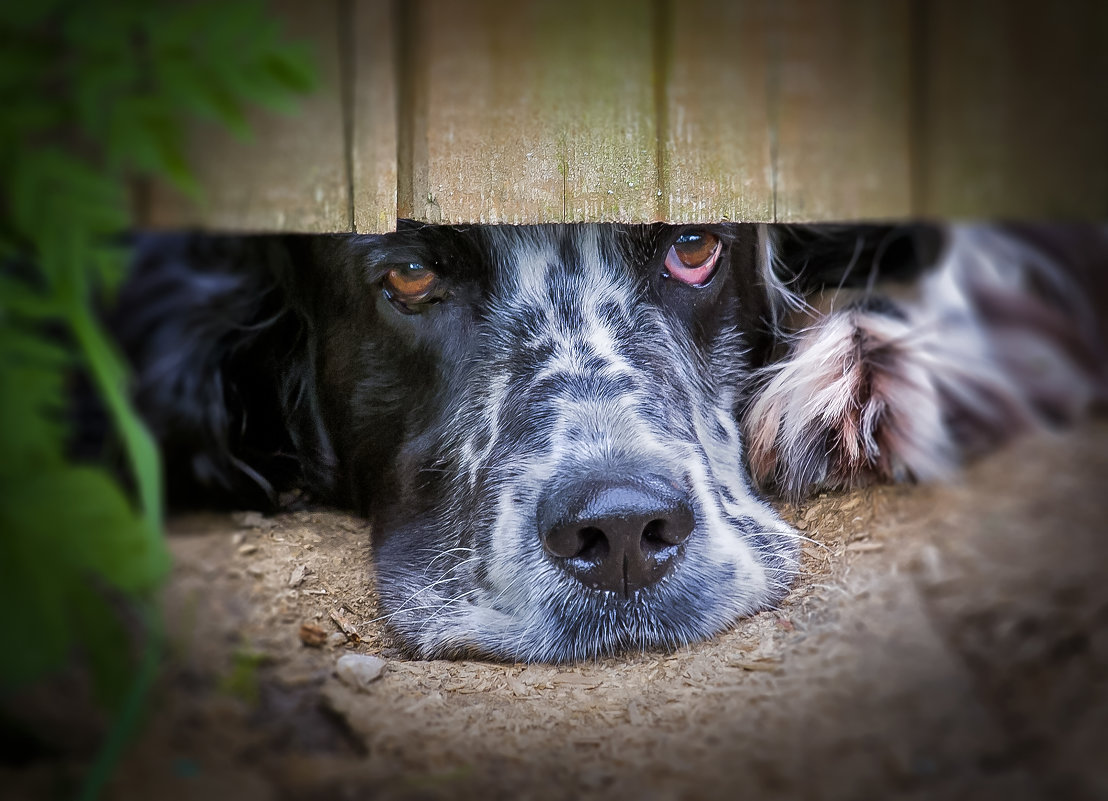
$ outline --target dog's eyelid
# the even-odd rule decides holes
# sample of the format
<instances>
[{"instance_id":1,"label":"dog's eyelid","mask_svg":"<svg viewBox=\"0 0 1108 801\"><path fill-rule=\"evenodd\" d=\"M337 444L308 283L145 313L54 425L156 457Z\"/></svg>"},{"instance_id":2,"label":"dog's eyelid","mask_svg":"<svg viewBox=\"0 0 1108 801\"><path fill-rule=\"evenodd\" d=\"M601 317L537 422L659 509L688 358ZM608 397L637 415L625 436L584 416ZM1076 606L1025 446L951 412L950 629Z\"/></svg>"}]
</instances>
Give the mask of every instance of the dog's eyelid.
<instances>
[{"instance_id":1,"label":"dog's eyelid","mask_svg":"<svg viewBox=\"0 0 1108 801\"><path fill-rule=\"evenodd\" d=\"M406 265L399 265L390 269L385 278L386 282L395 293L407 297L421 297L431 290L439 280L435 272L417 263L410 263Z\"/></svg>"},{"instance_id":2,"label":"dog's eyelid","mask_svg":"<svg viewBox=\"0 0 1108 801\"><path fill-rule=\"evenodd\" d=\"M379 281L384 296L397 310L407 314L417 313L426 307L443 300L448 295L444 282L436 271L417 261L407 261L381 265L385 270Z\"/></svg>"},{"instance_id":3,"label":"dog's eyelid","mask_svg":"<svg viewBox=\"0 0 1108 801\"><path fill-rule=\"evenodd\" d=\"M723 249L723 240L708 230L694 229L685 232L676 238L670 246L664 261L665 274L691 287L701 287L710 282L720 262Z\"/></svg>"}]
</instances>

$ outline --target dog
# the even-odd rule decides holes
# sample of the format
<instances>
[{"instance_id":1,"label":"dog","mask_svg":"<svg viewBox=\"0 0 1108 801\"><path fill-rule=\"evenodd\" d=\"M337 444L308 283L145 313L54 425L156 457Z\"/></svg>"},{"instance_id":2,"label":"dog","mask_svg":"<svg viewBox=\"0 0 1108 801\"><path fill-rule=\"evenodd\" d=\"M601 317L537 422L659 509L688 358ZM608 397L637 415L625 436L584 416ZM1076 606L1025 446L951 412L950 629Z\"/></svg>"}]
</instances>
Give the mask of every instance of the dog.
<instances>
[{"instance_id":1,"label":"dog","mask_svg":"<svg viewBox=\"0 0 1108 801\"><path fill-rule=\"evenodd\" d=\"M1104 358L1093 309L1079 280L1108 254L1108 231L1098 228L900 225L839 226L574 224L531 226L438 226L404 222L389 235L227 237L168 234L138 236L133 276L122 290L110 322L135 369L135 403L162 444L173 503L276 504L282 490L301 488L313 501L356 508L371 520L380 599L399 638L414 656L562 662L635 649L670 649L714 635L781 601L797 573L800 537L766 501L881 482L943 479L965 459L1021 430L1072 420L1104 395Z\"/></svg>"}]
</instances>

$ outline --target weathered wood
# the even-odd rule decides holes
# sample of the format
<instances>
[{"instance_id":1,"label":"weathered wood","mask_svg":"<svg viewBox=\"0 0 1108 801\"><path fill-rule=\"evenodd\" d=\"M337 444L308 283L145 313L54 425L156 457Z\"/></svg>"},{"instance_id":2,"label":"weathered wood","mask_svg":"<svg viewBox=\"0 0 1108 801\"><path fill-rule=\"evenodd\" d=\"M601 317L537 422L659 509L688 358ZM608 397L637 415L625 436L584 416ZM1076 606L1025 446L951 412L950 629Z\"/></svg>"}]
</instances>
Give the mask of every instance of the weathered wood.
<instances>
[{"instance_id":1,"label":"weathered wood","mask_svg":"<svg viewBox=\"0 0 1108 801\"><path fill-rule=\"evenodd\" d=\"M589 2L585 0L413 0L327 0L317 4L283 0L272 4L292 36L315 42L322 85L294 117L251 111L254 139L244 143L210 127L196 126L189 152L207 199L200 207L159 185L150 192L143 219L151 225L245 231L387 231L399 215L432 222L533 223L563 221L802 221L892 218L916 215L1108 217L1108 3L1092 0L1050 5L1024 0L676 0Z\"/></svg>"},{"instance_id":2,"label":"weathered wood","mask_svg":"<svg viewBox=\"0 0 1108 801\"><path fill-rule=\"evenodd\" d=\"M652 13L649 4L629 0L550 2L538 22L546 32L541 41L548 79L548 97L557 110L565 146L565 220L642 222L659 219L660 194L657 117L655 107Z\"/></svg>"},{"instance_id":3,"label":"weathered wood","mask_svg":"<svg viewBox=\"0 0 1108 801\"><path fill-rule=\"evenodd\" d=\"M1108 215L1108 5L1101 0L1047 3L1018 0L937 0L925 6L923 43L927 68L921 76L921 130L916 212L947 216L1030 216L1103 218Z\"/></svg>"},{"instance_id":4,"label":"weathered wood","mask_svg":"<svg viewBox=\"0 0 1108 801\"><path fill-rule=\"evenodd\" d=\"M591 4L582 0L499 3L494 0L462 4L445 0L431 0L416 5L410 47L420 55L411 65L411 92L405 99L412 117L411 209L401 195L401 211L432 222L546 222L563 220L654 219L658 201L649 8L632 2Z\"/></svg>"},{"instance_id":5,"label":"weathered wood","mask_svg":"<svg viewBox=\"0 0 1108 801\"><path fill-rule=\"evenodd\" d=\"M144 222L152 227L201 227L209 230L331 232L351 230L350 200L344 142L344 126L340 89L338 1L333 0L311 3L282 0L270 4L274 13L284 21L287 35L314 45L320 83L317 92L300 102L295 116L255 108L246 114L253 135L245 142L210 124L197 124L190 133L187 158L204 191L203 203L197 204L170 188L159 184L151 187Z\"/></svg>"},{"instance_id":6,"label":"weathered wood","mask_svg":"<svg viewBox=\"0 0 1108 801\"><path fill-rule=\"evenodd\" d=\"M351 33L347 45L352 53L352 84L349 95L352 106L350 153L355 230L360 233L380 233L395 230L397 205L397 102L394 42L395 23L392 0L359 0L352 4Z\"/></svg>"},{"instance_id":7,"label":"weathered wood","mask_svg":"<svg viewBox=\"0 0 1108 801\"><path fill-rule=\"evenodd\" d=\"M410 198L401 197L399 214L433 222L534 222L562 220L563 182L555 118L541 94L541 71L533 55L535 31L526 24L527 3L501 10L496 2L457 3L445 0L412 4L408 35L406 69L402 114L410 115L411 156L401 166L410 171Z\"/></svg>"},{"instance_id":8,"label":"weathered wood","mask_svg":"<svg viewBox=\"0 0 1108 801\"><path fill-rule=\"evenodd\" d=\"M676 222L705 222L723 220L773 220L772 134L768 98L771 54L770 1L686 0L661 20L658 57L665 82L663 188L665 195L664 218Z\"/></svg>"},{"instance_id":9,"label":"weathered wood","mask_svg":"<svg viewBox=\"0 0 1108 801\"><path fill-rule=\"evenodd\" d=\"M776 76L771 76L770 114L776 128L776 219L782 222L897 217L910 213L910 10L908 0L789 0L773 4Z\"/></svg>"}]
</instances>

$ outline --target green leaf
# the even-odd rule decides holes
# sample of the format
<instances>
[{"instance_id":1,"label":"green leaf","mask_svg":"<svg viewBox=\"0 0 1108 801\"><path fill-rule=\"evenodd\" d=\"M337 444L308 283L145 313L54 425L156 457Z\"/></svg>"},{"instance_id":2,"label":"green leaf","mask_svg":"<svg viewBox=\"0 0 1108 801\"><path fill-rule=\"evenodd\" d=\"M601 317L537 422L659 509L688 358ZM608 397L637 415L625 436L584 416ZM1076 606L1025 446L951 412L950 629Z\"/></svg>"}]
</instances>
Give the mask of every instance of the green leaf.
<instances>
[{"instance_id":1,"label":"green leaf","mask_svg":"<svg viewBox=\"0 0 1108 801\"><path fill-rule=\"evenodd\" d=\"M198 116L220 122L239 136L245 136L249 130L241 101L228 89L220 78L203 69L187 53L180 57L171 59L167 58L161 62L158 78L159 85L179 109L194 113Z\"/></svg>"},{"instance_id":2,"label":"green leaf","mask_svg":"<svg viewBox=\"0 0 1108 801\"><path fill-rule=\"evenodd\" d=\"M68 643L112 631L110 622L96 619L97 614L113 619L117 613L105 603L91 608L89 592L107 600L106 588L135 596L149 594L164 577L170 561L159 531L153 530L133 510L115 482L100 469L63 466L6 477L0 485L0 530L18 533L0 539L0 625L6 633L22 633L17 660L0 660L0 684L11 688L52 667L59 666L69 654Z\"/></svg>"},{"instance_id":3,"label":"green leaf","mask_svg":"<svg viewBox=\"0 0 1108 801\"><path fill-rule=\"evenodd\" d=\"M0 688L7 690L15 689L62 665L66 659L74 639L71 610L67 607L69 574L56 570L55 553L42 553L42 544L23 529L13 528L13 513L26 508L23 502L4 481L0 486L0 525L4 526L5 536L0 538L0 623L11 643L18 643L20 647L7 649L4 660L0 660Z\"/></svg>"},{"instance_id":4,"label":"green leaf","mask_svg":"<svg viewBox=\"0 0 1108 801\"><path fill-rule=\"evenodd\" d=\"M42 561L54 565L74 579L85 580L95 575L123 593L140 594L154 590L168 568L168 554L159 531L151 529L137 513L116 482L102 468L66 466L61 468L6 478L8 496L21 499L4 510L6 529L34 535Z\"/></svg>"},{"instance_id":5,"label":"green leaf","mask_svg":"<svg viewBox=\"0 0 1108 801\"><path fill-rule=\"evenodd\" d=\"M142 508L151 530L160 530L162 496L160 459L155 442L131 405L126 392L127 371L124 362L87 310L82 310L72 314L70 326L85 360L94 383L113 418L126 449L133 477L137 485Z\"/></svg>"},{"instance_id":6,"label":"green leaf","mask_svg":"<svg viewBox=\"0 0 1108 801\"><path fill-rule=\"evenodd\" d=\"M107 235L119 232L127 226L129 220L124 189L113 176L103 174L81 159L54 147L46 147L26 153L15 163L4 188L9 201L13 224L40 247L47 244L62 230L91 235Z\"/></svg>"},{"instance_id":7,"label":"green leaf","mask_svg":"<svg viewBox=\"0 0 1108 801\"><path fill-rule=\"evenodd\" d=\"M100 291L99 300L107 304L113 299L116 290L126 277L129 265L130 251L122 242L108 241L90 249L88 261L95 284Z\"/></svg>"},{"instance_id":8,"label":"green leaf","mask_svg":"<svg viewBox=\"0 0 1108 801\"><path fill-rule=\"evenodd\" d=\"M78 581L70 584L69 591L73 614L73 631L93 677L97 698L105 709L116 709L124 699L131 684L136 648L135 640L144 635L142 630L129 632L121 619L122 600L116 597L114 606L109 594L90 581Z\"/></svg>"},{"instance_id":9,"label":"green leaf","mask_svg":"<svg viewBox=\"0 0 1108 801\"><path fill-rule=\"evenodd\" d=\"M11 2L0 4L0 26L7 30L27 31L48 20L63 4L65 0L36 0L36 2L20 3Z\"/></svg>"},{"instance_id":10,"label":"green leaf","mask_svg":"<svg viewBox=\"0 0 1108 801\"><path fill-rule=\"evenodd\" d=\"M139 96L119 103L113 114L111 125L112 144L109 150L109 161L128 171L135 170L169 179L183 191L194 194L200 190L188 170L184 155L183 134L180 123L166 103L147 96Z\"/></svg>"},{"instance_id":11,"label":"green leaf","mask_svg":"<svg viewBox=\"0 0 1108 801\"><path fill-rule=\"evenodd\" d=\"M25 282L0 273L0 309L12 316L39 320L56 319L64 315L65 307L54 297L30 286Z\"/></svg>"},{"instance_id":12,"label":"green leaf","mask_svg":"<svg viewBox=\"0 0 1108 801\"><path fill-rule=\"evenodd\" d=\"M316 85L310 49L283 43L279 25L259 1L226 0L154 3L142 0L40 0L0 4L0 275L0 601L0 625L12 646L0 664L0 683L5 689L27 682L81 654L91 668L104 704L121 712L85 786L85 797L95 797L133 732L156 671L161 646L160 623L150 598L169 567L161 526L161 468L157 447L127 399L127 368L92 311L94 301L111 293L125 274L125 255L117 242L130 223L127 180L135 173L168 179L195 196L200 191L185 162L184 132L191 117L205 117L246 136L248 107L259 104L287 110L293 97ZM113 474L96 467L72 465L65 455L68 394L74 370L84 368L126 449L130 496ZM132 635L135 625L149 633L139 660Z\"/></svg>"},{"instance_id":13,"label":"green leaf","mask_svg":"<svg viewBox=\"0 0 1108 801\"><path fill-rule=\"evenodd\" d=\"M22 330L8 320L0 325L0 454L0 486L30 471L55 468L63 462L62 451L64 440L64 393L63 370L74 362L72 356L58 344L32 331ZM23 536L19 529L4 528L10 538Z\"/></svg>"}]
</instances>

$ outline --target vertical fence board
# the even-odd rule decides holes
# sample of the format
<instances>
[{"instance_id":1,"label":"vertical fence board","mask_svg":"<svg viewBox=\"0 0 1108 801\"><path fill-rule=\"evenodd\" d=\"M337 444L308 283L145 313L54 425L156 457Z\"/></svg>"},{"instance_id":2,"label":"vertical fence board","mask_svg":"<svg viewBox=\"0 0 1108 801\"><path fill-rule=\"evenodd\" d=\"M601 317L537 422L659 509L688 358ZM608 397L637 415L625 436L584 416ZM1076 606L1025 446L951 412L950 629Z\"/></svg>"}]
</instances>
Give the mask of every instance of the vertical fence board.
<instances>
[{"instance_id":1,"label":"vertical fence board","mask_svg":"<svg viewBox=\"0 0 1108 801\"><path fill-rule=\"evenodd\" d=\"M338 7L335 0L313 3L282 0L270 4L273 13L283 21L286 36L314 44L320 86L314 94L299 101L294 116L253 108L246 115L253 135L246 142L210 124L198 124L190 132L187 147L188 160L203 189L203 200L198 205L166 185L151 185L142 221L153 227L200 227L213 230L331 232L350 230L349 197L345 163L338 49Z\"/></svg>"},{"instance_id":2,"label":"vertical fence board","mask_svg":"<svg viewBox=\"0 0 1108 801\"><path fill-rule=\"evenodd\" d=\"M652 25L655 19L648 4L624 0L574 0L549 5L547 18L541 22L549 31L544 41L544 57L553 73L550 98L557 108L565 142L564 159L566 178L565 219L569 221L606 221L643 222L658 219L662 197L659 179L657 118L655 104L654 41Z\"/></svg>"},{"instance_id":3,"label":"vertical fence board","mask_svg":"<svg viewBox=\"0 0 1108 801\"><path fill-rule=\"evenodd\" d=\"M663 21L661 58L666 79L665 99L664 162L665 219L675 222L705 222L721 220L773 220L772 134L768 110L771 45L767 0L688 0L677 5L671 17Z\"/></svg>"},{"instance_id":4,"label":"vertical fence board","mask_svg":"<svg viewBox=\"0 0 1108 801\"><path fill-rule=\"evenodd\" d=\"M806 221L904 217L908 215L1108 217L1108 47L1108 4L1093 0L1047 5L1026 0L740 0L656 0L652 4L574 0L479 0L464 4L448 0L327 0L315 4L277 0L271 4L291 37L315 43L322 87L292 117L255 109L249 114L254 137L245 143L211 126L196 126L189 139L189 157L206 195L199 207L161 184L147 191L141 215L148 225L242 231L391 231L398 213L432 222L672 221L755 220Z\"/></svg>"},{"instance_id":5,"label":"vertical fence board","mask_svg":"<svg viewBox=\"0 0 1108 801\"><path fill-rule=\"evenodd\" d=\"M925 6L925 63L921 96L923 107L917 213L949 216L991 216L1108 217L1108 4L1095 0L1051 4L1016 0L938 0Z\"/></svg>"},{"instance_id":6,"label":"vertical fence board","mask_svg":"<svg viewBox=\"0 0 1108 801\"><path fill-rule=\"evenodd\" d=\"M407 63L412 120L411 209L402 201L401 212L429 222L534 222L558 220L562 218L562 188L555 117L543 92L542 71L534 56L538 32L529 23L527 2L506 7L492 0L463 4L445 0L431 0L414 5L412 47L418 59Z\"/></svg>"},{"instance_id":7,"label":"vertical fence board","mask_svg":"<svg viewBox=\"0 0 1108 801\"><path fill-rule=\"evenodd\" d=\"M350 94L352 123L350 162L354 212L354 229L360 233L380 233L395 230L397 205L397 108L393 6L391 0L358 0L352 4L350 48L352 52L352 85Z\"/></svg>"},{"instance_id":8,"label":"vertical fence board","mask_svg":"<svg viewBox=\"0 0 1108 801\"><path fill-rule=\"evenodd\" d=\"M910 10L908 0L838 0L834 2L791 0L775 4L778 58L770 111L777 129L776 218L782 222L906 216L910 211Z\"/></svg>"},{"instance_id":9,"label":"vertical fence board","mask_svg":"<svg viewBox=\"0 0 1108 801\"><path fill-rule=\"evenodd\" d=\"M547 222L560 220L653 219L657 203L649 12L640 4L537 0L506 4L492 0L463 4L441 0L427 0L416 7L412 45L419 53L407 102L412 115L411 214L428 222Z\"/></svg>"}]
</instances>

